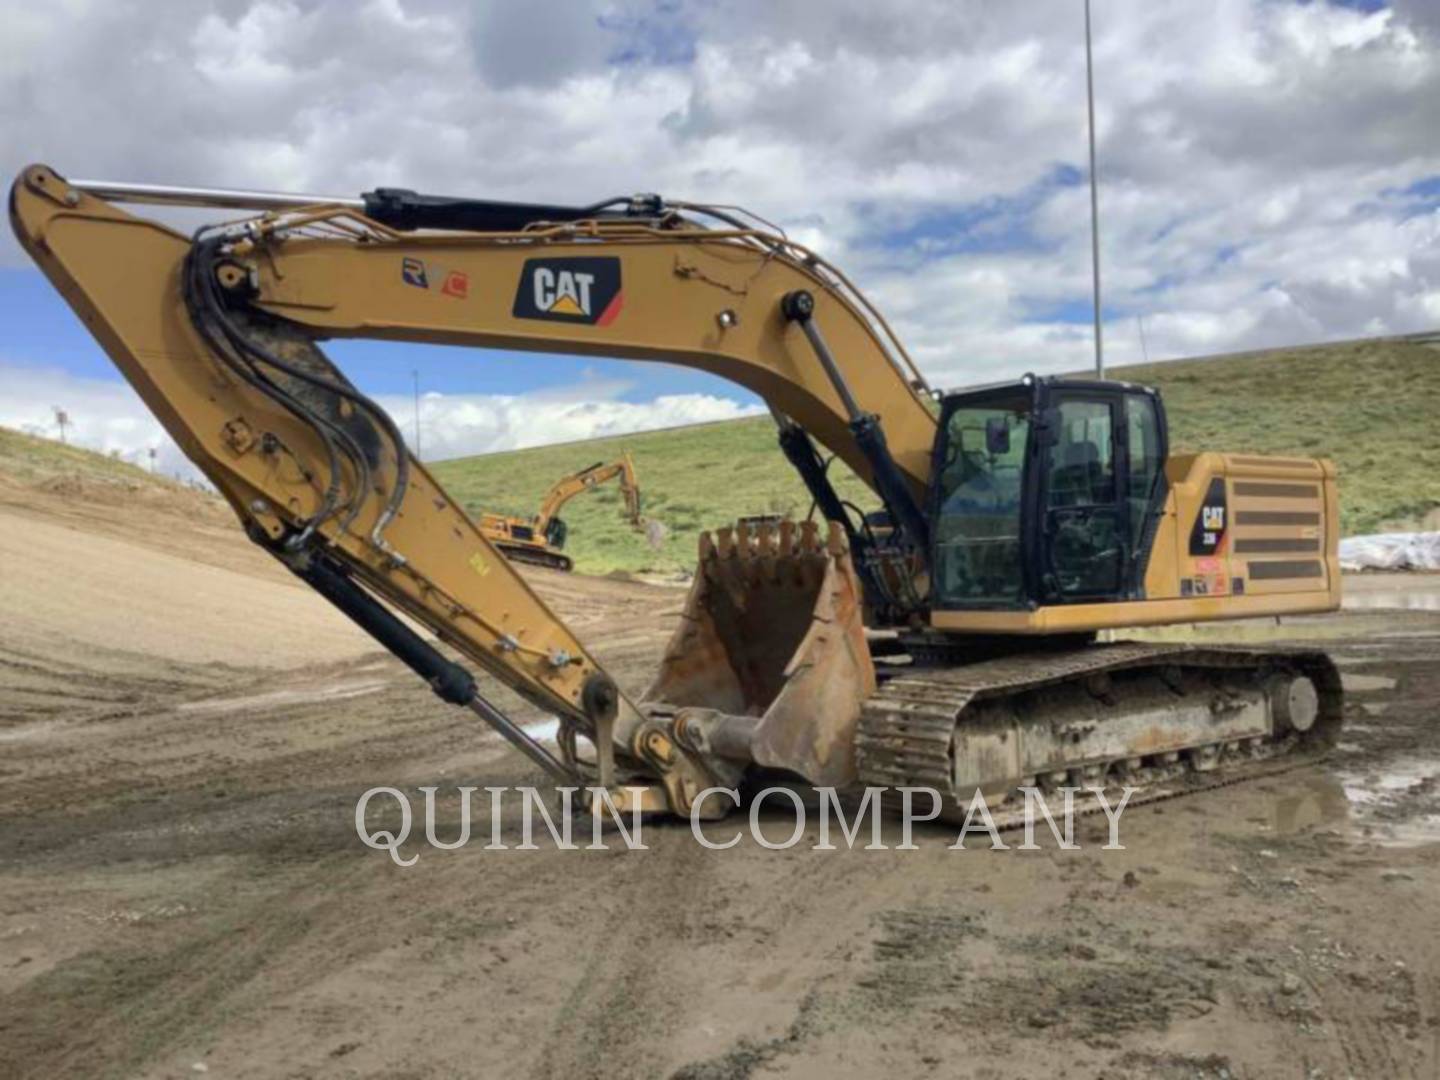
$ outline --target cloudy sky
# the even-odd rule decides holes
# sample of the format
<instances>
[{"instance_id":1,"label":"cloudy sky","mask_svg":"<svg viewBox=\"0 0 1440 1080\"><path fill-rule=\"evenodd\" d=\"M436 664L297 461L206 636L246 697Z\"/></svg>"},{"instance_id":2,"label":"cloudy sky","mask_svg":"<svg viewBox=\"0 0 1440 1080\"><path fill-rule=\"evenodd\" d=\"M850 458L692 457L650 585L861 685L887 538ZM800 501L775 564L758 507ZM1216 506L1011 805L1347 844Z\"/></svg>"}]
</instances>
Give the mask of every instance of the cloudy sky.
<instances>
[{"instance_id":1,"label":"cloudy sky","mask_svg":"<svg viewBox=\"0 0 1440 1080\"><path fill-rule=\"evenodd\" d=\"M578 2L70 0L49 4L0 0L0 164L9 175L33 160L78 177L353 194L387 184L437 193L581 204L635 191L745 205L843 266L886 312L934 383L947 386L1086 366L1091 356L1082 6L1079 0L693 0ZM1440 1L1094 0L1107 358L1127 362L1151 359L1440 328ZM420 373L427 458L738 415L758 408L753 398L711 377L652 365L348 342L330 350L358 383L409 419L412 370ZM174 450L8 235L0 243L0 423L53 433L51 406L64 405L82 442L135 455L157 444L167 467L179 467Z\"/></svg>"}]
</instances>

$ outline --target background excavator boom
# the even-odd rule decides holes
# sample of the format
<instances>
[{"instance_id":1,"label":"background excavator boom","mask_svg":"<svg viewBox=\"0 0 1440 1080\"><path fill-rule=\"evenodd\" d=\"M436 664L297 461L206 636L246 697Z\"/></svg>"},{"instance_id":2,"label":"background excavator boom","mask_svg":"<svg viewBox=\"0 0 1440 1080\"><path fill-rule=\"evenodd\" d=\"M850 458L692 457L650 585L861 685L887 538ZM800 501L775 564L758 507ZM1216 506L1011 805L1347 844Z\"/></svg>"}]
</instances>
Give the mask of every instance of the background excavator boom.
<instances>
[{"instance_id":1,"label":"background excavator boom","mask_svg":"<svg viewBox=\"0 0 1440 1080\"><path fill-rule=\"evenodd\" d=\"M618 478L625 505L625 517L632 526L639 527L643 524L641 497L637 474L630 454L626 450L616 462L598 463L558 480L545 495L534 521L537 530L543 533L550 521L556 517L567 503L576 496Z\"/></svg>"},{"instance_id":2,"label":"background excavator boom","mask_svg":"<svg viewBox=\"0 0 1440 1080\"><path fill-rule=\"evenodd\" d=\"M482 533L511 559L568 571L573 568L573 562L563 551L567 537L567 526L558 514L567 503L581 493L592 490L614 479L619 479L626 520L637 529L644 529L639 483L632 458L627 450L617 461L609 463L599 462L561 478L545 493L537 515L522 518L493 512L482 512L479 523Z\"/></svg>"}]
</instances>

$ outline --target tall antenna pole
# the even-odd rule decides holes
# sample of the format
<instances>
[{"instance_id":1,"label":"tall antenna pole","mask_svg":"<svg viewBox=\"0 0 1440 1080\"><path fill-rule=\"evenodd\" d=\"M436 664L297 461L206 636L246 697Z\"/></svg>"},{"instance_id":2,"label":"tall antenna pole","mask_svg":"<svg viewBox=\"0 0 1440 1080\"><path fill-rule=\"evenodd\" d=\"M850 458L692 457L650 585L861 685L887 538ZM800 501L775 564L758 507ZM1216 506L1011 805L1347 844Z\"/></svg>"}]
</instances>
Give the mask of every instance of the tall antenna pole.
<instances>
[{"instance_id":1,"label":"tall antenna pole","mask_svg":"<svg viewBox=\"0 0 1440 1080\"><path fill-rule=\"evenodd\" d=\"M1092 225L1092 259L1095 363L1097 377L1104 378L1103 348L1101 315L1101 290L1098 203L1096 166L1093 73L1090 0L1084 0L1089 149L1089 170Z\"/></svg>"},{"instance_id":2,"label":"tall antenna pole","mask_svg":"<svg viewBox=\"0 0 1440 1080\"><path fill-rule=\"evenodd\" d=\"M417 460L422 460L421 449L420 404L418 369L411 369L414 382L414 438L415 456Z\"/></svg>"}]
</instances>

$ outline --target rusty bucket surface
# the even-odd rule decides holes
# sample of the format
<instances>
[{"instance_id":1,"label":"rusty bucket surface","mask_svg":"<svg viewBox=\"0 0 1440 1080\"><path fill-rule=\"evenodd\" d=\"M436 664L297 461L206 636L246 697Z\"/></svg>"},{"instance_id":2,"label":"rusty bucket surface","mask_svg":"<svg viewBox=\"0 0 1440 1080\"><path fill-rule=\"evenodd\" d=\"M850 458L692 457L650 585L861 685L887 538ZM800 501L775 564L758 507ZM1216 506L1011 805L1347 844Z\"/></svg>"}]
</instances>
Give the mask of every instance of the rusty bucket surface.
<instances>
[{"instance_id":1,"label":"rusty bucket surface","mask_svg":"<svg viewBox=\"0 0 1440 1080\"><path fill-rule=\"evenodd\" d=\"M644 697L645 706L674 714L681 729L688 721L723 727L730 733L730 757L736 757L736 731L744 757L758 765L795 772L815 784L843 785L855 778L853 739L862 703L875 689L875 672L865 640L860 587L840 528L832 523L823 539L815 523L783 521L750 529L744 525L701 536L699 565L677 629L667 647L659 675Z\"/></svg>"}]
</instances>

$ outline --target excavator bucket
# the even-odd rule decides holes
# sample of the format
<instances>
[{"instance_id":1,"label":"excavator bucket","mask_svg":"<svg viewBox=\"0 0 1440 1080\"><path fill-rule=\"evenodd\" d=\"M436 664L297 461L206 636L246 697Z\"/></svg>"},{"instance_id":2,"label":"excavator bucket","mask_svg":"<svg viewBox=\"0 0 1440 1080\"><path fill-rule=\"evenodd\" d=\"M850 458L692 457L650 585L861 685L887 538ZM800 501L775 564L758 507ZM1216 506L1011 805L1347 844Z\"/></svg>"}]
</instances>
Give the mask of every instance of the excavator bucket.
<instances>
[{"instance_id":1,"label":"excavator bucket","mask_svg":"<svg viewBox=\"0 0 1440 1080\"><path fill-rule=\"evenodd\" d=\"M814 522L781 522L752 529L743 524L701 536L699 565L678 626L666 650L659 676L646 694L642 708L653 715L673 715L677 736L694 748L740 762L790 771L820 785L845 785L855 780L854 736L863 701L875 691L876 679L863 627L861 590L841 530L832 523L823 537Z\"/></svg>"}]
</instances>

